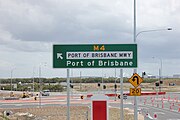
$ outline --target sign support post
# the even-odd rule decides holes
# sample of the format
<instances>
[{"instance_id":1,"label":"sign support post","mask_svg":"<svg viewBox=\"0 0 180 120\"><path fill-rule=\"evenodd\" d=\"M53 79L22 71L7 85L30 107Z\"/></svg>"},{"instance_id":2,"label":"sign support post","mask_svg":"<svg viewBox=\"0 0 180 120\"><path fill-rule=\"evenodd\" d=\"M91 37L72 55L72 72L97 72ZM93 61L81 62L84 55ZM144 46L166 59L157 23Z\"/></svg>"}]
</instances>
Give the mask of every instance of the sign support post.
<instances>
[{"instance_id":1,"label":"sign support post","mask_svg":"<svg viewBox=\"0 0 180 120\"><path fill-rule=\"evenodd\" d=\"M67 69L67 120L70 120L70 69Z\"/></svg>"},{"instance_id":2,"label":"sign support post","mask_svg":"<svg viewBox=\"0 0 180 120\"><path fill-rule=\"evenodd\" d=\"M135 119L133 120L138 120L138 116L137 111L138 113L137 108L138 110L137 102L137 98L138 97L134 96L134 117Z\"/></svg>"},{"instance_id":3,"label":"sign support post","mask_svg":"<svg viewBox=\"0 0 180 120\"><path fill-rule=\"evenodd\" d=\"M120 99L121 97L121 102L120 107L121 105L120 109L121 113L120 114L120 119L123 120L124 120L123 107L123 69L120 69L120 79L121 89L121 93L120 97L121 95Z\"/></svg>"},{"instance_id":4,"label":"sign support post","mask_svg":"<svg viewBox=\"0 0 180 120\"><path fill-rule=\"evenodd\" d=\"M143 79L136 73L137 69L134 69L134 74L133 75L129 80L129 82L136 88L130 88L130 96L134 96L134 120L137 120L135 119L139 117L138 116L137 111L138 113L137 108L138 110L137 101L137 97L135 96L141 96L141 88L137 88L143 81Z\"/></svg>"},{"instance_id":5,"label":"sign support post","mask_svg":"<svg viewBox=\"0 0 180 120\"><path fill-rule=\"evenodd\" d=\"M53 45L53 68L66 68L67 70L67 120L70 120L70 68L135 68L137 67L137 44L135 43L133 44L94 44L66 45ZM123 117L123 70L121 69L121 103L122 113L121 117ZM102 82L103 80L103 75L102 77Z\"/></svg>"}]
</instances>

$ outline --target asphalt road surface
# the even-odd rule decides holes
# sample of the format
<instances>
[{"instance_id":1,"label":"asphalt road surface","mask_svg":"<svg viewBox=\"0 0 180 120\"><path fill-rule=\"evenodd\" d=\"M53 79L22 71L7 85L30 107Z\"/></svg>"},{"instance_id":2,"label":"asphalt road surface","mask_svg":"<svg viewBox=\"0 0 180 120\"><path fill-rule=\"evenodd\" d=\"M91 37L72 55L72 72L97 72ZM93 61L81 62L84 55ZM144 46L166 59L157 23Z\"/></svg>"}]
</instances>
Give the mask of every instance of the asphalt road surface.
<instances>
[{"instance_id":1,"label":"asphalt road surface","mask_svg":"<svg viewBox=\"0 0 180 120\"><path fill-rule=\"evenodd\" d=\"M150 116L154 117L155 113L157 116L157 120L180 120L180 112L178 111L180 106L180 102L179 97L180 99L180 95L179 93L173 94L175 93L171 93L164 96L154 96L144 96L138 97L138 111L145 116L148 112L150 115ZM26 108L31 107L50 106L58 106L56 105L62 106L66 106L67 104L66 99L67 101L67 97L66 94L61 94L57 93L59 94L53 94L50 96L42 96L41 101L38 97L36 101L32 96L32 98L28 98L17 100L8 100L0 99L0 107L1 109L16 108ZM70 102L71 106L78 106L80 105L89 106L91 105L91 101L90 98L83 97L85 98L83 99L80 98L81 95L79 94L73 94L73 97L71 94ZM132 97L128 96L127 100L124 100L124 108L134 109L133 100L134 97ZM120 100L116 98L116 102L114 97L111 97L109 101L109 106L112 107L120 108ZM163 109L162 106L162 100L163 102ZM157 108L157 103L159 104ZM174 106L172 106L173 104L171 103L174 103ZM169 108L173 107L172 108L172 109Z\"/></svg>"}]
</instances>

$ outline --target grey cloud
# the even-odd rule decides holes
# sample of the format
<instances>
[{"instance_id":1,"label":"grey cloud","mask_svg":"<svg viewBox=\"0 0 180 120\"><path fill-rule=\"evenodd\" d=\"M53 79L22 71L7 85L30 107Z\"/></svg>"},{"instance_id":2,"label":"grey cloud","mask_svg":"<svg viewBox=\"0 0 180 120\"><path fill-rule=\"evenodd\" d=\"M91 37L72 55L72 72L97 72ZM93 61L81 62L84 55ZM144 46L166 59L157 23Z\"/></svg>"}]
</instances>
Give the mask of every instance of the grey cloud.
<instances>
[{"instance_id":1,"label":"grey cloud","mask_svg":"<svg viewBox=\"0 0 180 120\"><path fill-rule=\"evenodd\" d=\"M45 52L50 51L50 43L45 43L33 41L24 41L17 39L14 38L12 34L7 31L2 31L4 30L0 29L0 42L1 46L4 45L9 48L11 48L17 50L29 52Z\"/></svg>"},{"instance_id":2,"label":"grey cloud","mask_svg":"<svg viewBox=\"0 0 180 120\"><path fill-rule=\"evenodd\" d=\"M61 42L74 40L76 42L86 40L86 42L93 39L97 39L99 35L102 39L106 37L106 34L113 34L109 37L112 37L116 34L122 32L128 32L132 25L129 22L129 16L124 13L123 15L123 9L119 14L112 9L118 2L114 0L112 5L109 4L109 1L101 1L97 3L97 1L84 1L76 0L75 2L69 1L55 1L57 0L49 1L47 0L42 2L33 1L29 2L28 1L14 2L2 2L3 4L1 5L2 9L0 12L1 14L0 18L5 19L1 23L4 29L12 33L15 39L20 39L26 41L59 41ZM35 5L34 2L38 2ZM9 6L10 8L6 7Z\"/></svg>"},{"instance_id":3,"label":"grey cloud","mask_svg":"<svg viewBox=\"0 0 180 120\"><path fill-rule=\"evenodd\" d=\"M173 31L169 32L166 31L162 33L161 32L157 33L149 33L152 35L145 35L138 41L139 45L139 53L141 58L150 58L154 56L155 56L166 59L180 59L180 54L178 54L180 51L179 47L180 41L179 42L180 35L177 34L179 33L173 33ZM157 34L158 35L153 35L153 34Z\"/></svg>"},{"instance_id":4,"label":"grey cloud","mask_svg":"<svg viewBox=\"0 0 180 120\"><path fill-rule=\"evenodd\" d=\"M33 48L29 47L30 51L32 49L39 50L40 47L35 48L37 41L43 42L72 43L92 43L96 42L101 43L101 42L106 43L128 43L132 42L133 16L132 9L133 11L133 1L113 0L114 1L104 0L98 0L100 1L93 0L89 1L75 0L74 1L70 0L46 0L42 1L30 0L18 0L10 1L12 0L1 1L0 19L1 17L0 25L2 26L2 30L10 33L13 37L12 39L16 41L19 40L24 45L23 41L29 41L27 44L32 44ZM146 28L157 28L165 26L170 26L179 19L177 15L178 7L177 3L180 3L176 0L171 1L155 0L150 1L137 1L137 25L139 30ZM173 11L173 19L169 16ZM158 39L155 43L159 43L162 39ZM8 38L2 38L1 42L6 40ZM176 22L179 26L180 23ZM30 41L36 41L34 43ZM22 47L18 47L19 49Z\"/></svg>"},{"instance_id":5,"label":"grey cloud","mask_svg":"<svg viewBox=\"0 0 180 120\"><path fill-rule=\"evenodd\" d=\"M127 43L133 43L133 0L42 0L0 0L0 38L1 50L8 49L9 51L7 54L11 55L12 51L17 50L17 57L22 56L19 52L29 53L33 56L35 54L40 54L39 51L44 53L42 58L48 60L52 58L49 57L51 49L52 49L51 44L58 43L56 44L69 43L69 44L76 43L120 43L118 44ZM179 13L180 9L180 0L141 0L137 2L137 32L144 30L172 27L173 31L169 32L165 31L158 32L144 33L139 36L137 41L139 48L139 58L141 62L141 65L153 56L157 56L169 61L172 59L176 61L173 65L178 63L178 59L180 58L179 40L180 36L180 17ZM146 68L152 65L146 62ZM0 62L6 65L6 60ZM165 73L173 73L172 71L168 72L168 69ZM41 59L38 62L38 56L37 59L37 64ZM31 59L29 63L31 63Z\"/></svg>"}]
</instances>

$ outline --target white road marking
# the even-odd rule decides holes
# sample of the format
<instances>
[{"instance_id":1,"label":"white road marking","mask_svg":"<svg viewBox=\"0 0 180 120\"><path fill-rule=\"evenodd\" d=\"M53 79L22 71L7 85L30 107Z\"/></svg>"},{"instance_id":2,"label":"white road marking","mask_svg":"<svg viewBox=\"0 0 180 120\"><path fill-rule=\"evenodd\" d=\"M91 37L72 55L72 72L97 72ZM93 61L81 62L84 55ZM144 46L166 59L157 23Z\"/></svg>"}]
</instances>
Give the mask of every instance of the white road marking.
<instances>
[{"instance_id":1,"label":"white road marking","mask_svg":"<svg viewBox=\"0 0 180 120\"><path fill-rule=\"evenodd\" d=\"M16 104L13 106L22 106L22 104Z\"/></svg>"},{"instance_id":2,"label":"white road marking","mask_svg":"<svg viewBox=\"0 0 180 120\"><path fill-rule=\"evenodd\" d=\"M153 113L160 114L164 114L166 113L160 112L155 112Z\"/></svg>"},{"instance_id":3,"label":"white road marking","mask_svg":"<svg viewBox=\"0 0 180 120\"><path fill-rule=\"evenodd\" d=\"M169 120L180 120L180 119L166 119Z\"/></svg>"}]
</instances>

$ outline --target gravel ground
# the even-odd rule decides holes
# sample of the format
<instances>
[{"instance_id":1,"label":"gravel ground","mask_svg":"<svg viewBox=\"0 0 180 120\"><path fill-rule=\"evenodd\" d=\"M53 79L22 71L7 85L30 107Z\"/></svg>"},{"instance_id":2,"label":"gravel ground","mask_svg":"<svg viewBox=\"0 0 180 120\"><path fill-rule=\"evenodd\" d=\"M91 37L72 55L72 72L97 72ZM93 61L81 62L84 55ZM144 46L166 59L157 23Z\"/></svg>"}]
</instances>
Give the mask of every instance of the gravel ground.
<instances>
[{"instance_id":1,"label":"gravel ground","mask_svg":"<svg viewBox=\"0 0 180 120\"><path fill-rule=\"evenodd\" d=\"M53 106L55 107L51 107L35 108L31 108L13 109L9 109L5 111L12 111L12 114L7 117L6 119L9 120L66 120L66 107L57 107ZM90 111L89 107L81 106L77 106L79 107L71 107L70 110L71 117L69 118L72 120L90 120ZM109 108L109 120L120 120L120 110L116 108ZM124 112L124 119L127 120L133 120L133 111L128 109L125 109ZM3 120L3 109L0 109L0 120ZM144 116L139 115L139 119L137 120L144 120L143 117Z\"/></svg>"}]
</instances>

